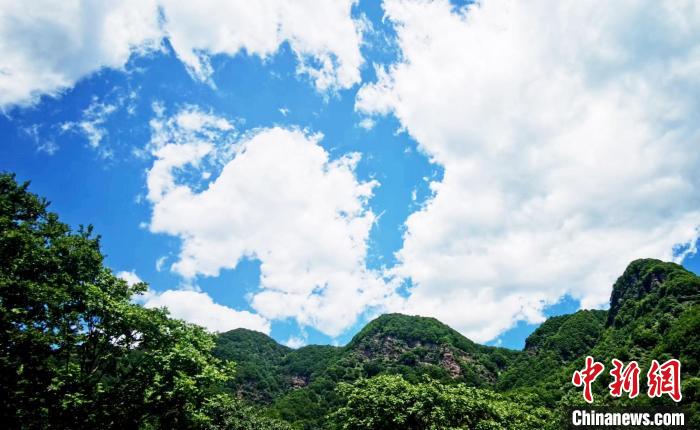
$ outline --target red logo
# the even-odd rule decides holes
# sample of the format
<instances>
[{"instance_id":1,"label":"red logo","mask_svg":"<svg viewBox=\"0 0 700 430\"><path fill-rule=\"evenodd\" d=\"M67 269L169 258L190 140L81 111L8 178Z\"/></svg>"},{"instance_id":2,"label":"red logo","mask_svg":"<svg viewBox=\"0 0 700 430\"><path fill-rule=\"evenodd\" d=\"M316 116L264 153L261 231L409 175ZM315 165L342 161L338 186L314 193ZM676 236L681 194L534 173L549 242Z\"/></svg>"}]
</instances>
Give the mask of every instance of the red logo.
<instances>
[{"instance_id":1,"label":"red logo","mask_svg":"<svg viewBox=\"0 0 700 430\"><path fill-rule=\"evenodd\" d=\"M660 397L664 394L668 394L674 401L678 402L683 398L680 389L680 376L681 364L679 360L671 359L660 365L657 360L653 360L650 368L647 374L648 388L648 397Z\"/></svg>"},{"instance_id":2,"label":"red logo","mask_svg":"<svg viewBox=\"0 0 700 430\"><path fill-rule=\"evenodd\" d=\"M623 392L629 393L629 398L634 398L638 396L639 392L639 375L640 371L637 361L632 361L625 367L623 362L614 358L612 361L614 367L609 374L613 377L613 382L609 386L611 396L616 397L621 397Z\"/></svg>"},{"instance_id":3,"label":"red logo","mask_svg":"<svg viewBox=\"0 0 700 430\"><path fill-rule=\"evenodd\" d=\"M597 362L590 356L586 356L586 365L584 369L575 371L572 378L573 385L577 387L584 386L583 396L587 403L593 403L593 397L591 389L592 384L595 380L603 371L605 367L602 363Z\"/></svg>"},{"instance_id":4,"label":"red logo","mask_svg":"<svg viewBox=\"0 0 700 430\"><path fill-rule=\"evenodd\" d=\"M647 374L647 393L650 398L660 397L667 393L675 402L680 402L682 398L681 389L681 362L676 359L671 359L660 365L657 360L653 360ZM638 396L640 391L639 382L640 367L636 361L631 361L627 366L621 361L617 359L612 359L613 368L610 372L613 380L608 386L610 395L614 397L621 397L625 392L632 399ZM575 371L572 377L573 386L579 387L583 386L583 399L589 403L593 403L592 384L605 368L604 364L595 361L593 357L587 356L585 360L585 368Z\"/></svg>"}]
</instances>

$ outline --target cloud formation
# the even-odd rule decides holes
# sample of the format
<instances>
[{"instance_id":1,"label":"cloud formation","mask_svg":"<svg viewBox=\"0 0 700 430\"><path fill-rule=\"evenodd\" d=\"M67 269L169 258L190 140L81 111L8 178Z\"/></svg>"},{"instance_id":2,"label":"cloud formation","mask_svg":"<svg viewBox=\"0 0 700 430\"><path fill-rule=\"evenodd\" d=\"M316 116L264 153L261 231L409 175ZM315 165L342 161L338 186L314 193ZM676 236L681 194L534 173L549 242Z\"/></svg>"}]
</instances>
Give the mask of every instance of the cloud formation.
<instances>
[{"instance_id":1,"label":"cloud formation","mask_svg":"<svg viewBox=\"0 0 700 430\"><path fill-rule=\"evenodd\" d=\"M270 334L270 323L264 318L248 311L239 311L217 303L206 293L190 289L182 289L176 290L172 289L160 292L148 289L143 295L134 296L134 301L148 308L167 308L171 316L202 326L213 332L222 332L238 328L245 328ZM144 281L133 271L117 271L116 276L124 280L131 286Z\"/></svg>"},{"instance_id":2,"label":"cloud formation","mask_svg":"<svg viewBox=\"0 0 700 430\"><path fill-rule=\"evenodd\" d=\"M377 65L377 81L363 86L356 97L356 109L365 115L356 125L371 134L379 116L394 115L431 161L443 167L445 176L431 184L433 195L406 221L403 247L397 252L398 264L387 274L413 281L408 298L397 298L393 284L365 266L369 233L376 218L367 203L378 183L358 181L355 171L361 155L352 153L333 160L320 144L323 136L292 128L264 128L241 134L235 122L189 105L169 118L157 104L150 144L141 154L154 159L147 178L147 199L152 206L151 231L180 238L181 248L169 268L194 285L199 276L214 276L248 258L261 261L260 288L247 297L257 314L225 308L197 289L149 293L149 306L169 305L174 314L220 331L236 324L269 332L269 320L290 318L334 336L351 326L364 311L380 308L436 316L476 340L490 340L519 320L541 322L543 307L570 293L587 308L605 304L611 284L633 257L653 257L680 260L695 249L700 221L700 48L700 9L695 2L628 1L623 9L577 1L523 3L487 0L458 9L446 0L388 0L383 3L387 20L395 26L400 54L395 64ZM112 2L3 2L0 6L0 110L33 103L43 94L56 95L103 68L124 69L130 57L163 51L165 38L194 79L215 86L211 57L242 53L267 59L287 43L297 60L297 73L310 77L319 92L351 87L360 81L362 30L370 25L351 16L355 1L205 1L191 4L169 0L120 0ZM65 128L85 135L90 145L108 157L108 123L123 105L95 98L78 121L63 123ZM22 131L39 145L40 125L31 124ZM49 138L38 148L51 154L57 147Z\"/></svg>"},{"instance_id":3,"label":"cloud formation","mask_svg":"<svg viewBox=\"0 0 700 430\"><path fill-rule=\"evenodd\" d=\"M179 237L183 241L178 259L171 268L188 280L200 276L218 276L222 269L234 269L242 259L258 259L260 263L260 289L250 296L251 306L266 319L295 319L301 326L311 326L334 337L354 323L357 317L369 307L380 305L393 295L393 289L379 275L365 268L368 235L376 217L366 205L377 182L360 182L353 173L360 154L351 153L333 160L319 144L321 136L294 129L275 128L256 130L246 136L238 136L229 121L189 107L170 118L161 117L152 121L153 135L149 149L156 159L148 173L148 199L154 205L149 230ZM211 176L201 174L213 171Z\"/></svg>"},{"instance_id":4,"label":"cloud formation","mask_svg":"<svg viewBox=\"0 0 700 430\"><path fill-rule=\"evenodd\" d=\"M144 296L139 297L139 301L147 308L156 308L165 307L174 318L181 319L201 326L215 332L223 332L237 328L244 328L270 334L270 323L266 319L248 311L238 311L214 302L210 296L203 292L191 290L167 290L163 292L148 291Z\"/></svg>"},{"instance_id":5,"label":"cloud formation","mask_svg":"<svg viewBox=\"0 0 700 430\"><path fill-rule=\"evenodd\" d=\"M73 86L78 80L104 68L123 69L132 54L144 54L163 49L162 40L167 36L176 54L195 78L211 83L210 56L220 54L234 55L242 51L265 58L275 53L287 41L298 60L298 72L310 76L319 91L350 87L359 81L361 27L351 16L352 0L318 2L314 0L290 2L280 0L236 1L208 0L196 2L185 2L170 0L117 0L99 3L87 1L61 2L43 1L21 2L1 2L0 10L0 109L35 103L43 95L56 96Z\"/></svg>"},{"instance_id":6,"label":"cloud formation","mask_svg":"<svg viewBox=\"0 0 700 430\"><path fill-rule=\"evenodd\" d=\"M681 260L673 246L684 243L686 253L694 249L700 222L700 140L700 9L695 2L629 1L620 9L584 1L545 2L485 1L457 10L447 1L386 0L384 5L386 16L396 27L401 56L396 64L377 66L378 80L360 89L355 108L369 115L394 115L430 159L444 168L444 178L431 184L434 196L409 217L395 275L412 279L415 286L402 310L438 317L478 341L490 340L519 320L542 321L542 307L568 293L581 301L583 307L599 307L608 301L610 286L632 258L649 257Z\"/></svg>"},{"instance_id":7,"label":"cloud formation","mask_svg":"<svg viewBox=\"0 0 700 430\"><path fill-rule=\"evenodd\" d=\"M299 62L298 71L310 76L319 90L350 87L360 80L359 70L362 60L359 48L361 38L360 27L351 17L351 9L355 0L326 1L304 0L291 2L283 0L233 1L210 0L191 2L161 0L165 16L165 31L176 53L194 76L202 80L209 80L212 73L208 58L213 54L226 54L233 55L243 50L250 55L257 55L263 58L275 53L283 42L288 42Z\"/></svg>"},{"instance_id":8,"label":"cloud formation","mask_svg":"<svg viewBox=\"0 0 700 430\"><path fill-rule=\"evenodd\" d=\"M293 349L297 349L302 347L306 345L306 341L304 338L296 336L291 336L283 343L288 347Z\"/></svg>"},{"instance_id":9,"label":"cloud formation","mask_svg":"<svg viewBox=\"0 0 700 430\"><path fill-rule=\"evenodd\" d=\"M121 271L116 273L115 276L125 281L131 286L143 282L139 276L133 270L131 271Z\"/></svg>"},{"instance_id":10,"label":"cloud formation","mask_svg":"<svg viewBox=\"0 0 700 430\"><path fill-rule=\"evenodd\" d=\"M77 80L99 70L103 67L121 69L134 52L143 53L159 49L162 32L159 27L157 5L154 1L130 0L119 0L110 2L71 1L67 2L42 1L22 2L4 1L0 6L0 110L15 105L26 105L36 102L41 95L56 95L74 85Z\"/></svg>"}]
</instances>

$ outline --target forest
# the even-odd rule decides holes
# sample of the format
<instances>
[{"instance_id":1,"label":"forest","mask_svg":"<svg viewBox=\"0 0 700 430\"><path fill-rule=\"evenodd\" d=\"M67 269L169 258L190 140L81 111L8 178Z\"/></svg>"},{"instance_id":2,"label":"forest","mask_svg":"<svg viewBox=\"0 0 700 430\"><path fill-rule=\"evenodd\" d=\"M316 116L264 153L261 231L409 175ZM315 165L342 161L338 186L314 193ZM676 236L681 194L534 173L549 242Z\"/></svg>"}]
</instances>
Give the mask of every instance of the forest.
<instances>
[{"instance_id":1,"label":"forest","mask_svg":"<svg viewBox=\"0 0 700 430\"><path fill-rule=\"evenodd\" d=\"M607 371L593 385L594 406L666 407L686 411L691 429L700 427L700 278L678 264L649 259L633 260L613 285L609 310L585 310L548 319L528 337L523 351L479 345L434 318L385 313L370 322L345 346L312 345L293 350L279 344L265 334L243 329L218 334L170 317L166 309L146 309L133 300L149 288L145 283L131 285L115 276L105 264L99 237L88 224L74 230L49 209L49 202L31 192L29 183L18 183L11 173L0 177L0 386L4 399L0 404L0 420L6 428L31 429L415 429L564 429L569 408L586 404L579 389L571 384L571 377L589 355L609 366L613 358L625 361L636 360L645 373L654 360L678 359L682 364L681 382L682 402L663 397L613 398L607 390L611 379Z\"/></svg>"}]
</instances>

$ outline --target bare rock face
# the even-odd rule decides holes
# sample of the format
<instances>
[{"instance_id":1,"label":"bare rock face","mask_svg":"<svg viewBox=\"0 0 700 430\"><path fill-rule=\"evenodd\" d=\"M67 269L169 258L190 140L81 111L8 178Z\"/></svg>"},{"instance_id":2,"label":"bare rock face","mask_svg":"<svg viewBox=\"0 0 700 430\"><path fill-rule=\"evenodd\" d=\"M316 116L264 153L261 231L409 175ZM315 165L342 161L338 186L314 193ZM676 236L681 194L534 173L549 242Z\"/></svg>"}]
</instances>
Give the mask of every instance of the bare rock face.
<instances>
[{"instance_id":1,"label":"bare rock face","mask_svg":"<svg viewBox=\"0 0 700 430\"><path fill-rule=\"evenodd\" d=\"M290 384L293 389L297 389L302 388L308 385L309 381L308 377L300 376L296 376L296 375L291 377Z\"/></svg>"},{"instance_id":2,"label":"bare rock face","mask_svg":"<svg viewBox=\"0 0 700 430\"><path fill-rule=\"evenodd\" d=\"M356 349L357 353L361 359L371 360L377 358L383 358L391 360L396 360L406 350L406 346L401 342L390 336L373 336L367 339Z\"/></svg>"},{"instance_id":3,"label":"bare rock face","mask_svg":"<svg viewBox=\"0 0 700 430\"><path fill-rule=\"evenodd\" d=\"M450 375L454 379L459 377L462 373L461 367L455 359L454 355L450 351L446 351L443 355L440 364Z\"/></svg>"},{"instance_id":4,"label":"bare rock face","mask_svg":"<svg viewBox=\"0 0 700 430\"><path fill-rule=\"evenodd\" d=\"M357 356L360 361L380 360L386 362L391 362L417 366L434 365L442 367L453 379L458 377L463 373L459 361L469 357L462 352L457 356L449 347L429 342L425 343L420 341L407 341L390 336L374 335L363 342L356 350Z\"/></svg>"},{"instance_id":5,"label":"bare rock face","mask_svg":"<svg viewBox=\"0 0 700 430\"><path fill-rule=\"evenodd\" d=\"M476 345L455 331L434 319L393 314L380 317L371 323L351 341L345 350L366 369L369 377L379 371L402 372L411 367L417 373L427 374L434 378L447 378L477 386L493 384L498 376L498 368L489 364L489 354L493 353L493 348L483 347Z\"/></svg>"},{"instance_id":6,"label":"bare rock face","mask_svg":"<svg viewBox=\"0 0 700 430\"><path fill-rule=\"evenodd\" d=\"M365 326L347 345L342 347L310 345L294 350L278 344L267 335L243 329L237 329L220 335L217 344L217 356L223 359L234 361L237 367L236 378L231 385L231 390L236 390L239 396L257 403L268 404L292 391L312 389L317 390L317 382L323 386L322 391L326 391L339 382L351 382L360 378L367 378L382 374L398 374L417 382L425 377L446 382L464 383L476 387L492 387L500 374L519 352L479 345L434 318L396 314L386 314L377 318Z\"/></svg>"}]
</instances>

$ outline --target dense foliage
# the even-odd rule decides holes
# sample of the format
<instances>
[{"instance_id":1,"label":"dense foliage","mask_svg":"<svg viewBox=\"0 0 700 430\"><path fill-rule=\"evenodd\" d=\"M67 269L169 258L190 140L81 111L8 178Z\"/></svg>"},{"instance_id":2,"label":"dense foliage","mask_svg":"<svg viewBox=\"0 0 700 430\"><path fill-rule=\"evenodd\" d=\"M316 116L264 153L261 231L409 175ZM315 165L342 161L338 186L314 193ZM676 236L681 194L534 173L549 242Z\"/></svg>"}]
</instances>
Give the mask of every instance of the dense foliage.
<instances>
[{"instance_id":1,"label":"dense foliage","mask_svg":"<svg viewBox=\"0 0 700 430\"><path fill-rule=\"evenodd\" d=\"M700 339L700 278L676 264L647 259L632 262L613 287L610 311L588 310L550 318L528 337L524 351L514 351L475 344L435 319L393 314L383 315L368 324L344 347L309 347L283 352L277 359L278 364L268 376L278 382L282 394L271 395L270 411L301 429L328 428L359 405L354 403L362 399L361 391L368 388L380 392L396 386L419 391L428 386L453 387L479 387L500 391L517 403L543 407L551 411L582 402L580 391L570 383L572 372L582 367L584 357L589 354L610 366L610 359L637 360L645 372L652 359L678 358L682 361L683 400L694 420L698 419ZM669 405L673 402L667 398L650 400L645 395L634 399L611 399L606 390L611 378L606 371L594 385L597 404L638 405L652 404ZM265 374L267 363L247 353L244 345L238 344L236 361L258 368L256 372ZM378 393L373 400L380 411L385 409ZM402 406L391 415L398 420L406 412ZM479 389L479 393L494 393ZM495 398L486 396L488 403Z\"/></svg>"},{"instance_id":2,"label":"dense foliage","mask_svg":"<svg viewBox=\"0 0 700 430\"><path fill-rule=\"evenodd\" d=\"M0 421L4 428L90 428L122 429L127 428L223 428L262 429L273 428L265 418L258 417L254 411L241 408L240 402L220 393L219 387L232 376L233 364L222 362L211 354L215 338L199 327L169 318L165 310L144 308L131 302L132 297L146 290L146 284L129 285L104 267L98 237L94 236L90 227L74 232L54 214L47 211L47 202L28 192L28 184L18 185L12 175L0 175L0 336Z\"/></svg>"},{"instance_id":3,"label":"dense foliage","mask_svg":"<svg viewBox=\"0 0 700 430\"><path fill-rule=\"evenodd\" d=\"M354 384L342 384L338 387L339 395L344 401L344 405L330 416L330 427L347 430L391 430L395 429L418 430L463 429L495 430L556 429L559 423L552 412L542 407L534 407L522 398L514 401L491 391L467 386L463 384L449 385L434 381L412 384L397 375L385 375L369 379L360 380Z\"/></svg>"},{"instance_id":4,"label":"dense foliage","mask_svg":"<svg viewBox=\"0 0 700 430\"><path fill-rule=\"evenodd\" d=\"M385 314L372 321L355 336L345 349L362 358L369 375L385 373L396 373L401 374L410 381L418 381L427 376L445 381L463 382L475 386L489 386L497 379L499 374L518 353L506 349L491 347L476 344L453 329L433 318L420 317L397 314Z\"/></svg>"},{"instance_id":5,"label":"dense foliage","mask_svg":"<svg viewBox=\"0 0 700 430\"><path fill-rule=\"evenodd\" d=\"M293 350L279 345L264 334L242 329L237 329L220 335L214 354L225 360L234 360L237 364L237 375L229 387L232 392L238 393L251 400L267 404L272 413L300 428L315 429L327 426L326 416L339 407L343 401L335 389L339 383L349 383L379 375L400 375L408 382L416 383L424 381L426 377L446 383L463 383L473 386L492 386L498 375L518 353L514 351L475 344L454 330L433 318L414 317L398 314L385 314L367 324L346 347L318 346L313 345Z\"/></svg>"},{"instance_id":6,"label":"dense foliage","mask_svg":"<svg viewBox=\"0 0 700 430\"><path fill-rule=\"evenodd\" d=\"M280 367L283 359L292 350L279 344L269 337L261 333L245 329L237 329L222 334L218 337L214 354L218 356L237 363L235 378L227 383L229 388L244 397L257 402L268 403L287 389Z\"/></svg>"},{"instance_id":7,"label":"dense foliage","mask_svg":"<svg viewBox=\"0 0 700 430\"><path fill-rule=\"evenodd\" d=\"M567 398L578 398L579 392L569 381L574 370L583 367L584 357L589 354L609 368L613 357L628 362L635 359L642 369L641 384L645 382L645 373L654 359L662 362L671 358L678 358L682 364L682 384L683 400L681 404L686 406L694 426L700 428L700 370L698 366L700 351L700 278L677 264L642 258L631 263L613 286L610 311L580 311L575 314L552 318L535 331L526 342L526 355L515 361L499 380L497 388L535 394L540 404L555 407ZM606 370L594 385L595 398L599 404L676 406L667 396L653 400L642 394L634 400L624 398L612 399L606 389L612 378ZM573 321L574 327L566 327Z\"/></svg>"},{"instance_id":8,"label":"dense foliage","mask_svg":"<svg viewBox=\"0 0 700 430\"><path fill-rule=\"evenodd\" d=\"M647 259L633 261L613 286L610 311L585 310L549 319L529 336L523 352L478 345L433 318L388 314L373 320L344 347L308 346L296 350L280 345L262 333L241 329L215 336L196 326L170 318L164 309L145 309L132 300L147 289L145 284L129 285L104 266L98 238L89 226L74 232L47 209L47 202L27 191L27 184L17 184L12 175L0 175L0 393L0 421L6 428L163 428L260 430L307 429L559 429L564 407L583 403L580 392L570 382L573 371L582 367L586 354L610 366L610 359L637 360L645 372L652 360L681 359L683 404L690 412L691 426L700 427L700 278L676 264ZM610 378L606 371L594 384L595 405L673 405L669 398L612 399L606 391Z\"/></svg>"},{"instance_id":9,"label":"dense foliage","mask_svg":"<svg viewBox=\"0 0 700 430\"><path fill-rule=\"evenodd\" d=\"M633 261L613 286L610 309L607 320L607 327L590 353L599 360L608 361L614 357L624 360L636 360L646 372L653 358L660 361L676 358L682 362L682 382L683 402L692 412L694 428L700 428L700 370L698 363L700 356L700 278L677 264L648 259ZM641 395L633 404L651 404L672 406L673 402L666 397L659 399L651 399ZM606 375L602 382L607 383L610 378Z\"/></svg>"},{"instance_id":10,"label":"dense foliage","mask_svg":"<svg viewBox=\"0 0 700 430\"><path fill-rule=\"evenodd\" d=\"M554 317L547 320L527 338L524 353L517 357L500 376L495 388L503 391L507 390L520 389L537 395L541 403L553 407L563 395L559 388L570 375L567 365L577 358L582 356L595 345L604 329L607 312L596 310L582 310L573 314Z\"/></svg>"}]
</instances>

